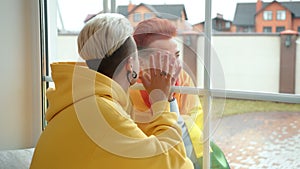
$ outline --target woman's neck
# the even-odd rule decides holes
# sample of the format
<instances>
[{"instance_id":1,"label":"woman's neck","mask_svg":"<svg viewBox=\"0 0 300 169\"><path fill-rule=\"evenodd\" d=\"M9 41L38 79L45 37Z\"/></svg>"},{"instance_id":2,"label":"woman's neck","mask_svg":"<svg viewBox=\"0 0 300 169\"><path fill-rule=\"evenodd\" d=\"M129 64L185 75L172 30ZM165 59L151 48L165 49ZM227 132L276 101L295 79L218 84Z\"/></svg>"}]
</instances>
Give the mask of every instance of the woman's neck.
<instances>
[{"instance_id":1,"label":"woman's neck","mask_svg":"<svg viewBox=\"0 0 300 169\"><path fill-rule=\"evenodd\" d=\"M129 82L125 79L127 78L123 78L127 76L127 74L122 71L123 72L121 72L117 75L115 75L112 79L118 83L123 89L126 93L127 92L130 86Z\"/></svg>"}]
</instances>

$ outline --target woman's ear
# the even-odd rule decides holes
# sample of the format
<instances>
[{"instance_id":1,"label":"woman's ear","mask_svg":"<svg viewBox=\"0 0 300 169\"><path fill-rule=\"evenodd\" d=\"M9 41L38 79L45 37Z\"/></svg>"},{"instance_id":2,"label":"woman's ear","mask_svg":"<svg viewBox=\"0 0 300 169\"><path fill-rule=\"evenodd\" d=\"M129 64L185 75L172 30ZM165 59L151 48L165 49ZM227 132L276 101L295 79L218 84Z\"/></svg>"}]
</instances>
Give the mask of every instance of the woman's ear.
<instances>
[{"instance_id":1,"label":"woman's ear","mask_svg":"<svg viewBox=\"0 0 300 169\"><path fill-rule=\"evenodd\" d=\"M131 57L129 57L128 61L127 59L126 70L131 72L133 68L133 58Z\"/></svg>"},{"instance_id":2,"label":"woman's ear","mask_svg":"<svg viewBox=\"0 0 300 169\"><path fill-rule=\"evenodd\" d=\"M138 74L136 73L137 72L133 70L133 59L134 58L130 57L127 62L126 67L127 75L127 79L130 85L132 85L136 83L138 78Z\"/></svg>"}]
</instances>

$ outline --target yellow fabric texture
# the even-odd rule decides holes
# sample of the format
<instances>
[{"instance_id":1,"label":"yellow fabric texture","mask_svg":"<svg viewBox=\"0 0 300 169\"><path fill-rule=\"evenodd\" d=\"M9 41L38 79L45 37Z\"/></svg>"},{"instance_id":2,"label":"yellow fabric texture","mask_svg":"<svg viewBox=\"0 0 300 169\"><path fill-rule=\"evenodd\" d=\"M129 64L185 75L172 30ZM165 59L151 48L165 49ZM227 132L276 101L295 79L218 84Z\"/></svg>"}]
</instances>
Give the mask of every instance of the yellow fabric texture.
<instances>
[{"instance_id":1,"label":"yellow fabric texture","mask_svg":"<svg viewBox=\"0 0 300 169\"><path fill-rule=\"evenodd\" d=\"M198 95L194 95L175 93L175 97L177 101L180 113L182 116L188 129L189 135L191 139L196 156L198 158L203 156L203 112L199 97ZM135 113L134 114L149 113L149 108L145 103L143 99L139 90L130 89L130 98L132 101ZM186 71L182 70L178 78L178 82L179 86L186 86L193 87L194 84L191 78ZM143 123L138 123L139 127L143 130L148 125ZM147 131L146 134L150 134Z\"/></svg>"},{"instance_id":2,"label":"yellow fabric texture","mask_svg":"<svg viewBox=\"0 0 300 169\"><path fill-rule=\"evenodd\" d=\"M154 119L149 124L146 131L150 136L145 135L141 129L137 126L127 113L131 108L128 96L120 86L111 79L86 67L75 65L75 63L56 63L51 64L52 72L52 77L56 87L47 90L47 98L49 102L49 107L46 113L46 119L48 123L39 140L35 149L30 169L131 169L192 169L193 165L190 160L186 157L184 146L181 139L181 132L179 126L176 124L177 116L175 112L169 112L169 103L165 100L152 105L152 109L154 113Z\"/></svg>"}]
</instances>

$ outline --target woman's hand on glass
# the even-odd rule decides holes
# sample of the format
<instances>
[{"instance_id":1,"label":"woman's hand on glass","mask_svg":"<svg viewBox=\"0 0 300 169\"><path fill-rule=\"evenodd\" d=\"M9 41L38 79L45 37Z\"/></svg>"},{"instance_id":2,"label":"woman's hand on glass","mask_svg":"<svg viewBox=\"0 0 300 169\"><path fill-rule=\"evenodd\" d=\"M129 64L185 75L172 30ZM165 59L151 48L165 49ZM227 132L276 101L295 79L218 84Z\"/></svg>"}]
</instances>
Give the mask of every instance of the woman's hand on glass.
<instances>
[{"instance_id":1,"label":"woman's hand on glass","mask_svg":"<svg viewBox=\"0 0 300 169\"><path fill-rule=\"evenodd\" d=\"M168 99L170 95L170 91L172 83L174 83L174 76L176 73L174 75L176 65L176 59L171 58L175 58L168 53L164 53L158 52L149 56L150 63L149 61L149 68L142 70L141 71L140 77L145 88L149 95L150 101L152 103L154 103L158 101L166 100Z\"/></svg>"}]
</instances>

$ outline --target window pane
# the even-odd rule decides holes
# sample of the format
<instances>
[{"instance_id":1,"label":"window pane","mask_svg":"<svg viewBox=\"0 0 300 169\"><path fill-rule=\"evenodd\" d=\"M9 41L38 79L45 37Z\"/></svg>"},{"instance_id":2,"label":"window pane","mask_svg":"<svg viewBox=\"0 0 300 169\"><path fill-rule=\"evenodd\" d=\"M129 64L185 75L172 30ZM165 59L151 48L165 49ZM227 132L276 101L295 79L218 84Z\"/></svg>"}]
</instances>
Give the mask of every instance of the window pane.
<instances>
[{"instance_id":1,"label":"window pane","mask_svg":"<svg viewBox=\"0 0 300 169\"><path fill-rule=\"evenodd\" d=\"M272 11L264 11L263 16L264 20L272 20Z\"/></svg>"},{"instance_id":2,"label":"window pane","mask_svg":"<svg viewBox=\"0 0 300 169\"><path fill-rule=\"evenodd\" d=\"M276 32L281 32L285 30L285 27L283 26L278 26L280 27L276 27Z\"/></svg>"},{"instance_id":3,"label":"window pane","mask_svg":"<svg viewBox=\"0 0 300 169\"><path fill-rule=\"evenodd\" d=\"M134 16L134 22L138 22L141 21L141 14L139 13L134 13L133 18Z\"/></svg>"},{"instance_id":4,"label":"window pane","mask_svg":"<svg viewBox=\"0 0 300 169\"><path fill-rule=\"evenodd\" d=\"M280 10L282 11L277 11L277 20L285 20L286 18L286 11L284 11Z\"/></svg>"},{"instance_id":5,"label":"window pane","mask_svg":"<svg viewBox=\"0 0 300 169\"><path fill-rule=\"evenodd\" d=\"M263 30L263 32L272 32L272 27L264 27Z\"/></svg>"},{"instance_id":6,"label":"window pane","mask_svg":"<svg viewBox=\"0 0 300 169\"><path fill-rule=\"evenodd\" d=\"M236 31L239 32L253 32L254 30L254 28L252 27L237 27Z\"/></svg>"},{"instance_id":7,"label":"window pane","mask_svg":"<svg viewBox=\"0 0 300 169\"><path fill-rule=\"evenodd\" d=\"M213 117L213 122L219 122L224 119L227 124L237 124L225 132L219 123L212 123L214 142L219 146L229 160L232 168L244 165L245 169L254 166L261 166L264 160L266 168L288 168L275 163L274 159L266 162L265 156L273 156L272 152L265 152L252 144L268 148L268 142L259 142L261 137L253 137L252 129L244 138L237 137L243 133L245 125L261 124L280 123L285 117L274 119L269 116L245 116L250 118L236 120L237 116L248 114L254 115L259 112L265 112L269 113L276 112L284 113L291 112L299 112L299 104L294 102L286 103L273 99L289 96L293 98L298 98L300 93L300 74L286 76L288 82L295 85L293 94L287 94L280 91L280 73L286 71L281 69L281 37L277 34L270 34L272 27L264 23L259 29L259 34L256 34L255 11L251 14L243 12L252 11L254 8L234 11L240 6L247 7L249 3L237 5L231 0L224 0L231 8L231 13L225 14L226 21L225 26L230 31L225 34L212 32L212 40L211 73L209 78L212 89L224 92L226 83L227 96L213 97L211 107L211 113ZM198 88L204 89L204 74L207 70L204 65L204 55L206 38L204 34L205 18L205 4L200 5L190 4L183 0L175 2L166 0L167 4L158 4L153 2L153 5L141 0L131 5L144 7L142 3L152 6L143 12L139 9L127 15L131 9L128 1L123 3L117 0L117 12L122 14L128 18L134 28L141 20L156 17L169 19L177 28L176 42L180 51L180 58L185 65L185 69L189 74ZM85 22L103 10L101 1L80 0L75 2L71 0L58 0L58 11L52 12L51 17L55 16L57 12L57 32L51 32L51 39L55 42L49 43L50 50L54 52L49 57L50 63L58 61L81 61L77 49L77 37ZM158 14L152 10L158 11L167 8L162 5L173 5L183 4L188 20L184 20L183 12L174 14L173 8ZM285 154L291 149L300 152L298 144L291 144L290 147L278 148L277 154ZM260 21L270 22L272 18L272 11L265 11L259 17ZM293 65L297 73L300 69L299 52L293 57L297 57ZM276 12L276 17L282 20L286 19L286 12ZM204 95L196 92L200 99L202 107L209 105L203 100ZM280 32L286 28L275 24L273 30ZM217 4L213 4L212 11L220 9ZM298 157L296 156L290 160L297 164ZM291 121L292 126L299 127L295 122ZM187 96L195 96L195 94L188 93ZM264 119L258 123L256 119ZM225 98L227 107L224 108ZM255 7L256 2L250 4ZM290 127L284 131L289 132ZM195 10L190 6L196 6ZM240 16L240 20L234 19ZM49 85L54 87L53 82ZM197 24L200 28L196 29ZM265 97L260 98L261 94ZM300 26L297 31L300 32ZM49 19L48 22L54 21ZM292 135L296 133L288 133Z\"/></svg>"},{"instance_id":8,"label":"window pane","mask_svg":"<svg viewBox=\"0 0 300 169\"><path fill-rule=\"evenodd\" d=\"M227 29L230 28L231 24L230 22L226 22L225 25L225 26Z\"/></svg>"},{"instance_id":9,"label":"window pane","mask_svg":"<svg viewBox=\"0 0 300 169\"><path fill-rule=\"evenodd\" d=\"M144 13L144 20L152 18L152 13Z\"/></svg>"}]
</instances>

